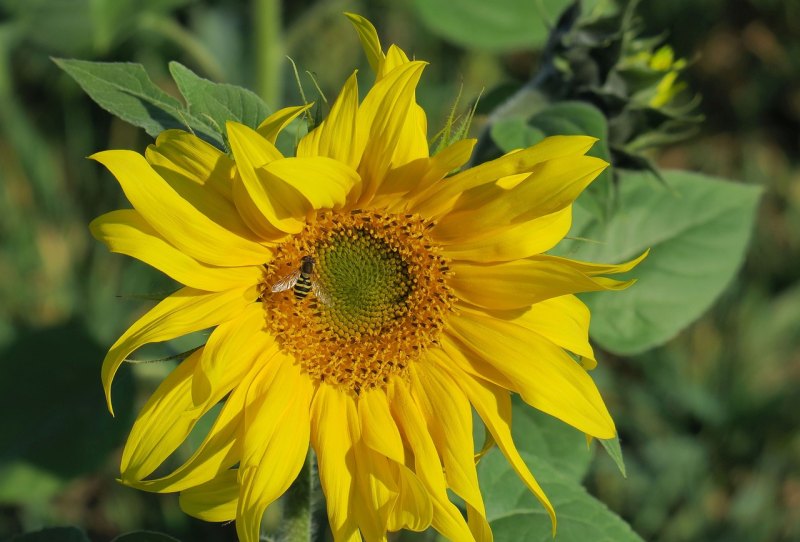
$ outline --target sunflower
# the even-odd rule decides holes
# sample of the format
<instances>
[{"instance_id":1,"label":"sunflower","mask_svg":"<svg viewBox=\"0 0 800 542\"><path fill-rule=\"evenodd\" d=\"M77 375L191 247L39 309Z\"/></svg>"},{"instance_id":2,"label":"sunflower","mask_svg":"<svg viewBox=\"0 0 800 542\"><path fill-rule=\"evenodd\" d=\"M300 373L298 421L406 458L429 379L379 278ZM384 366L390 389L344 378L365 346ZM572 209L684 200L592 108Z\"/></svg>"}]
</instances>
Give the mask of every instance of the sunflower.
<instances>
[{"instance_id":1,"label":"sunflower","mask_svg":"<svg viewBox=\"0 0 800 542\"><path fill-rule=\"evenodd\" d=\"M383 52L373 25L350 14L377 78L360 102L355 72L345 83L326 120L299 141L294 157L284 157L274 145L279 132L307 109L300 106L276 111L255 130L233 122L227 124L230 157L190 133L166 130L143 155L120 149L92 156L116 177L133 208L110 212L92 221L91 232L114 252L126 254L155 267L185 286L142 315L112 346L102 365L102 379L110 409L112 378L126 358L140 346L211 328L209 339L172 371L142 408L121 456L121 482L147 491L178 492L185 512L208 521L234 521L241 541L257 542L262 513L291 486L313 447L334 540L385 540L387 531L435 529L450 540L492 540L475 469L471 408L477 411L500 450L556 523L553 507L517 452L511 437L511 394L595 438L614 438L614 424L588 371L596 364L588 338L589 312L573 293L626 288L630 283L603 276L630 270L639 260L620 265L586 263L544 254L568 233L573 200L608 164L585 154L596 140L583 136L556 137L455 174L470 157L475 140L461 140L430 157L425 114L415 101L415 89L426 63L410 60L396 45ZM218 404L222 405L205 439L183 465L165 476L151 476L187 437L199 419ZM464 500L467 518L448 498L448 488Z\"/></svg>"}]
</instances>

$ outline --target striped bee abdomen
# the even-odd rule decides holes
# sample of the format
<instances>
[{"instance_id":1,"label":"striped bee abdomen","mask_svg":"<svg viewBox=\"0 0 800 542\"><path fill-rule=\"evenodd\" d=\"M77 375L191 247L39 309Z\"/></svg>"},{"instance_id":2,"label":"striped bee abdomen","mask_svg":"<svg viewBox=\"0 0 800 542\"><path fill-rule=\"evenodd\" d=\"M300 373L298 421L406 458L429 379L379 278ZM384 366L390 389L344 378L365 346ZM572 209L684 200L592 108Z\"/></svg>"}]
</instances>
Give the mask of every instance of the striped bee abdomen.
<instances>
[{"instance_id":1,"label":"striped bee abdomen","mask_svg":"<svg viewBox=\"0 0 800 542\"><path fill-rule=\"evenodd\" d=\"M305 298L309 293L312 289L312 283L310 275L301 271L293 288L294 295L297 300L301 300Z\"/></svg>"}]
</instances>

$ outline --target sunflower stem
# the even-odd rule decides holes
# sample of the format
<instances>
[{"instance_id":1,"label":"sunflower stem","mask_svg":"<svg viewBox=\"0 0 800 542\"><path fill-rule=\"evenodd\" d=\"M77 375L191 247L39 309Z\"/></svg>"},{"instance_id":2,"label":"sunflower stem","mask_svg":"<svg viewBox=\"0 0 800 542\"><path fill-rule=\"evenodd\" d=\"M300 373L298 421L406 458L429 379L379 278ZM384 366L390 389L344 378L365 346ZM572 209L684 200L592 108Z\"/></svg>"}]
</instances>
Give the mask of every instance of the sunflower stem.
<instances>
[{"instance_id":1,"label":"sunflower stem","mask_svg":"<svg viewBox=\"0 0 800 542\"><path fill-rule=\"evenodd\" d=\"M285 495L284 517L280 527L278 540L285 542L315 542L318 537L318 527L320 523L316 520L320 509L322 495L316 465L316 459L313 451L309 450L304 466L298 476Z\"/></svg>"},{"instance_id":2,"label":"sunflower stem","mask_svg":"<svg viewBox=\"0 0 800 542\"><path fill-rule=\"evenodd\" d=\"M271 108L277 108L280 102L282 89L281 64L284 54L284 50L282 26L282 13L280 0L255 0L254 5L254 22L256 29L255 36L256 88L257 92Z\"/></svg>"}]
</instances>

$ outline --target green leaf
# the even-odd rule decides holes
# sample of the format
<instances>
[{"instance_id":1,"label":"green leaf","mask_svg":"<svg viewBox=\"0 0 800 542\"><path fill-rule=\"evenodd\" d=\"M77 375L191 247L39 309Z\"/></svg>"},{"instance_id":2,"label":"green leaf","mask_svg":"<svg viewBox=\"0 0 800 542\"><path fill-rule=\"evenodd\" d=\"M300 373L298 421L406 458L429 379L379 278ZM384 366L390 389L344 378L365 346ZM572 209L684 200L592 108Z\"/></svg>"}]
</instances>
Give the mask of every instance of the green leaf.
<instances>
[{"instance_id":1,"label":"green leaf","mask_svg":"<svg viewBox=\"0 0 800 542\"><path fill-rule=\"evenodd\" d=\"M43 529L39 531L19 535L11 538L10 542L90 542L85 533L76 527L56 527Z\"/></svg>"},{"instance_id":2,"label":"green leaf","mask_svg":"<svg viewBox=\"0 0 800 542\"><path fill-rule=\"evenodd\" d=\"M645 173L628 173L621 176L618 209L608 222L602 223L581 208L579 199L570 236L597 241L566 240L557 250L559 254L578 259L601 262L620 262L637 256L649 247L651 254L637 268L620 278L637 278L638 282L626 291L587 294L583 297L592 310L591 335L604 349L621 354L635 354L664 343L697 318L709 307L730 282L741 264L749 240L761 189L688 172L664 171L665 186L658 185Z\"/></svg>"},{"instance_id":3,"label":"green leaf","mask_svg":"<svg viewBox=\"0 0 800 542\"><path fill-rule=\"evenodd\" d=\"M162 533L150 531L136 531L120 535L112 540L112 542L179 542L177 539Z\"/></svg>"},{"instance_id":4,"label":"green leaf","mask_svg":"<svg viewBox=\"0 0 800 542\"><path fill-rule=\"evenodd\" d=\"M553 540L550 519L543 507L520 481L500 452L495 448L478 465L479 481L486 501L487 517L493 529L495 542L540 542L642 542L641 538L620 518L608 509L604 504L588 494L579 482L535 455L525 452L521 454L554 506L558 521L557 535Z\"/></svg>"},{"instance_id":5,"label":"green leaf","mask_svg":"<svg viewBox=\"0 0 800 542\"><path fill-rule=\"evenodd\" d=\"M497 146L505 153L511 152L516 149L525 148L532 146L541 141L545 136L544 132L536 127L529 126L522 118L516 117L507 119L503 119L491 125L490 136Z\"/></svg>"},{"instance_id":6,"label":"green leaf","mask_svg":"<svg viewBox=\"0 0 800 542\"><path fill-rule=\"evenodd\" d=\"M622 452L618 436L612 439L598 439L603 447L612 459L620 471L623 477L627 477L627 475Z\"/></svg>"},{"instance_id":7,"label":"green leaf","mask_svg":"<svg viewBox=\"0 0 800 542\"><path fill-rule=\"evenodd\" d=\"M513 399L512 427L514 440L520 453L529 453L534 459L532 464L537 467L541 464L549 465L570 480L579 481L584 477L593 456L587 444L584 434L561 421L537 410L522 402L517 395Z\"/></svg>"},{"instance_id":8,"label":"green leaf","mask_svg":"<svg viewBox=\"0 0 800 542\"><path fill-rule=\"evenodd\" d=\"M413 4L418 16L431 31L468 49L477 49L495 52L508 52L521 49L539 48L546 41L550 26L554 25L560 13L570 4L572 0L549 0L545 2L526 0L496 0L489 2L482 0L461 0L455 7L451 0L416 0Z\"/></svg>"},{"instance_id":9,"label":"green leaf","mask_svg":"<svg viewBox=\"0 0 800 542\"><path fill-rule=\"evenodd\" d=\"M129 63L106 63L67 59L53 59L55 63L70 75L98 105L114 115L129 123L142 128L150 135L154 137L166 129L176 128L193 131L220 147L223 138L209 120L192 115L179 101L156 86L151 80L141 64Z\"/></svg>"},{"instance_id":10,"label":"green leaf","mask_svg":"<svg viewBox=\"0 0 800 542\"><path fill-rule=\"evenodd\" d=\"M218 133L225 133L225 122L229 120L244 124L254 129L269 115L269 109L262 99L252 92L244 88L228 84L216 83L198 76L188 68L175 61L169 63L169 70L188 105L189 112L194 116L202 119L213 127Z\"/></svg>"}]
</instances>

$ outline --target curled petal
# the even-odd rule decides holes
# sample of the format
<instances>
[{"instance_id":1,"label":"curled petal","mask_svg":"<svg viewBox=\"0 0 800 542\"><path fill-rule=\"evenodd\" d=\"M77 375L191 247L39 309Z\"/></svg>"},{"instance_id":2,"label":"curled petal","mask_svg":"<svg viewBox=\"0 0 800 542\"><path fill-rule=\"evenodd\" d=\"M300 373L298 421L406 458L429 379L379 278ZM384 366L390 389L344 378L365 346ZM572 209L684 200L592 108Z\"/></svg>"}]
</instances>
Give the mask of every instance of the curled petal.
<instances>
[{"instance_id":1,"label":"curled petal","mask_svg":"<svg viewBox=\"0 0 800 542\"><path fill-rule=\"evenodd\" d=\"M237 478L237 471L229 470L209 482L182 491L179 500L179 504L182 510L189 515L208 522L223 522L235 519L240 489Z\"/></svg>"},{"instance_id":2,"label":"curled petal","mask_svg":"<svg viewBox=\"0 0 800 542\"><path fill-rule=\"evenodd\" d=\"M158 175L142 156L135 152L118 150L98 153L91 157L103 164L117 179L131 204L152 227L165 239L182 251L207 264L232 267L237 266L262 264L270 259L270 252L263 245L239 236L216 223L179 195L163 178Z\"/></svg>"},{"instance_id":3,"label":"curled petal","mask_svg":"<svg viewBox=\"0 0 800 542\"><path fill-rule=\"evenodd\" d=\"M244 440L239 475L241 490L236 515L236 527L241 542L258 542L260 538L260 527L263 514L267 507L285 492L300 472L308 453L310 425L309 411L312 389L310 381L289 358L285 357L269 366L252 384L247 395L253 395L253 402L245 412Z\"/></svg>"},{"instance_id":4,"label":"curled petal","mask_svg":"<svg viewBox=\"0 0 800 542\"><path fill-rule=\"evenodd\" d=\"M488 309L499 310L522 309L547 299L575 293L608 290L620 290L630 287L636 280L620 281L598 275L627 272L647 254L618 266L589 264L547 255L539 255L520 260L487 264L459 261L452 262L451 267L454 276L449 279L449 284L460 298L468 302Z\"/></svg>"},{"instance_id":5,"label":"curled petal","mask_svg":"<svg viewBox=\"0 0 800 542\"><path fill-rule=\"evenodd\" d=\"M448 179L447 182L437 184L419 194L412 203L412 208L424 216L439 217L451 211L455 206L459 196L466 191L511 175L531 172L536 165L555 158L585 154L598 139L588 136L551 136L531 148L510 153L491 161L484 163L461 172Z\"/></svg>"},{"instance_id":6,"label":"curled petal","mask_svg":"<svg viewBox=\"0 0 800 542\"><path fill-rule=\"evenodd\" d=\"M111 211L91 221L90 228L93 235L107 246L111 252L124 254L138 259L158 269L177 281L187 286L208 291L220 291L238 287L257 284L263 275L262 266L226 267L211 266L198 261L178 249L165 240L156 230L149 225L137 211L130 209Z\"/></svg>"},{"instance_id":7,"label":"curled petal","mask_svg":"<svg viewBox=\"0 0 800 542\"><path fill-rule=\"evenodd\" d=\"M491 433L498 446L518 475L547 511L551 519L554 537L556 530L556 517L555 510L541 487L530 472L516 448L511 433L511 404L510 397L508 392L486 381L475 379L468 375L460 374L449 366L448 359L439 352L434 351L431 359L436 360L440 368L451 376L465 394Z\"/></svg>"},{"instance_id":8,"label":"curled petal","mask_svg":"<svg viewBox=\"0 0 800 542\"><path fill-rule=\"evenodd\" d=\"M256 287L235 289L217 293L210 293L187 287L183 288L162 301L138 320L112 345L103 362L101 376L109 409L113 413L111 401L111 383L116 372L127 356L136 349L148 343L166 341L197 331L209 328L236 317L245 307L257 298Z\"/></svg>"},{"instance_id":9,"label":"curled petal","mask_svg":"<svg viewBox=\"0 0 800 542\"><path fill-rule=\"evenodd\" d=\"M512 385L511 389L518 392L528 404L556 417L586 433L603 439L612 438L616 435L614 424L593 381L584 369L560 348L525 327L463 307L460 315L451 318L451 333L467 347L507 378Z\"/></svg>"}]
</instances>

